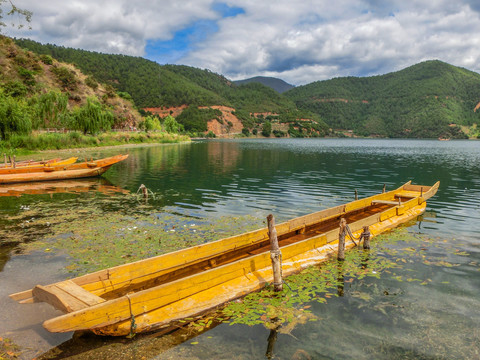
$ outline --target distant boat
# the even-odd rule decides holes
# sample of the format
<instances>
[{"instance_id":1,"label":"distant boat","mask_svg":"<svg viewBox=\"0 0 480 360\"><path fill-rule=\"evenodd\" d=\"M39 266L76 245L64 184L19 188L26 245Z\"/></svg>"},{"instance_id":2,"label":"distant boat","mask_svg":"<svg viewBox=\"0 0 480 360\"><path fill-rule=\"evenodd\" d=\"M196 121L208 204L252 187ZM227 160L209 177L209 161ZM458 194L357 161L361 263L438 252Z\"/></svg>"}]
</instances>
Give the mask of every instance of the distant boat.
<instances>
[{"instance_id":1,"label":"distant boat","mask_svg":"<svg viewBox=\"0 0 480 360\"><path fill-rule=\"evenodd\" d=\"M441 141L448 141L452 139L448 138L439 137L438 140Z\"/></svg>"},{"instance_id":2,"label":"distant boat","mask_svg":"<svg viewBox=\"0 0 480 360\"><path fill-rule=\"evenodd\" d=\"M81 330L90 330L99 335L122 336L169 327L176 321L198 315L234 299L260 289L273 279L268 228L258 230L143 260L115 267L48 285L37 285L33 289L10 295L11 298L22 303L47 302L65 313L44 322L43 327L52 332L67 332ZM275 226L283 261L282 270L285 276L299 271L306 266L325 261L336 249L339 237L339 219L345 218L354 236L358 236L366 225L372 236L393 228L416 217L425 211L426 201L437 192L439 182L431 186L413 185L409 182L395 190L383 193L296 218ZM353 247L352 241L347 241L347 246Z\"/></svg>"},{"instance_id":3,"label":"distant boat","mask_svg":"<svg viewBox=\"0 0 480 360\"><path fill-rule=\"evenodd\" d=\"M48 166L36 167L28 167L0 169L0 184L19 183L26 182L41 181L60 180L82 178L98 176L104 173L113 165L126 159L129 155L117 155L112 157L96 160L88 161L66 165L53 164Z\"/></svg>"}]
</instances>

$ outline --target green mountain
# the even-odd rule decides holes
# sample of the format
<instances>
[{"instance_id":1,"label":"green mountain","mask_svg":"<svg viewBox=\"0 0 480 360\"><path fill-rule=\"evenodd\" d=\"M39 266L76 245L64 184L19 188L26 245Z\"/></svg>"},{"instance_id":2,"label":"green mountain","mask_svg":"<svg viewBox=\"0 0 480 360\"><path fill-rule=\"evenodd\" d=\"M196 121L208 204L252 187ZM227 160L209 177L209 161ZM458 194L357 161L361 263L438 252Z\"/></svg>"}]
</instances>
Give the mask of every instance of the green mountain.
<instances>
[{"instance_id":1,"label":"green mountain","mask_svg":"<svg viewBox=\"0 0 480 360\"><path fill-rule=\"evenodd\" d=\"M195 107L221 105L235 109L235 114L250 131L260 130L265 122L278 123L277 134L288 133L292 136L313 136L308 119L313 119L315 136L326 135L328 128L335 130L353 130L354 134L362 136L429 138L462 138L466 136L461 129L475 128L480 122L480 111L473 111L480 100L480 74L439 61L427 61L393 73L370 77L347 77L315 82L307 85L293 88L281 94L274 90L271 82L267 83L265 78L243 84L233 82L221 75L210 71L182 65L163 65L138 57L105 54L38 43L26 39L16 41L19 45L36 53L49 55L60 61L71 63L100 83L109 85L120 93L128 93L139 108L162 108L190 105ZM206 114L195 114L202 119Z\"/></svg>"},{"instance_id":2,"label":"green mountain","mask_svg":"<svg viewBox=\"0 0 480 360\"><path fill-rule=\"evenodd\" d=\"M439 137L456 138L465 136L457 125L470 126L475 123L480 123L480 112L473 112L480 99L480 74L439 61L426 61L397 72L379 76L359 78L355 77L348 77L316 82L290 90L283 95L295 102L298 108L310 111L318 115L331 127L337 129L352 129L356 133L362 135L375 135L393 137Z\"/></svg>"},{"instance_id":3,"label":"green mountain","mask_svg":"<svg viewBox=\"0 0 480 360\"><path fill-rule=\"evenodd\" d=\"M248 78L248 79L234 81L235 84L240 85L251 83L260 83L273 89L279 93L283 93L295 87L280 79L272 77L257 76L257 77Z\"/></svg>"},{"instance_id":4,"label":"green mountain","mask_svg":"<svg viewBox=\"0 0 480 360\"><path fill-rule=\"evenodd\" d=\"M236 109L251 112L281 112L295 109L294 104L288 99L275 92L269 87L257 84L250 84L238 86L223 76L210 71L181 65L160 65L155 62L139 57L120 55L105 54L53 45L49 44L45 45L26 39L17 39L16 43L20 46L36 53L49 55L60 61L74 64L85 73L93 76L97 81L113 86L117 91L129 93L139 107L153 107L191 105L199 105L203 106L220 105L230 106Z\"/></svg>"}]
</instances>

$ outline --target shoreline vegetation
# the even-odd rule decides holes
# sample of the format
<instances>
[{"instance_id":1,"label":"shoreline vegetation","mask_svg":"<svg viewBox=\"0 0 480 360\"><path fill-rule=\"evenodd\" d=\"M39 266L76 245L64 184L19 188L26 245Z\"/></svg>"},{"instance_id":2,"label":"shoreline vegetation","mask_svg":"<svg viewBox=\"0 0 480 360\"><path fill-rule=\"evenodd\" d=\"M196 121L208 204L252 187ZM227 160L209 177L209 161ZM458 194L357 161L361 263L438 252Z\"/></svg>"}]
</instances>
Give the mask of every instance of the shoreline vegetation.
<instances>
[{"instance_id":1,"label":"shoreline vegetation","mask_svg":"<svg viewBox=\"0 0 480 360\"><path fill-rule=\"evenodd\" d=\"M126 132L107 132L96 135L85 135L79 132L59 133L34 133L27 135L15 135L4 141L0 141L0 150L1 154L21 156L28 155L41 151L56 150L105 147L127 145L152 144L168 144L192 141L190 137L186 135L176 134L165 132Z\"/></svg>"}]
</instances>

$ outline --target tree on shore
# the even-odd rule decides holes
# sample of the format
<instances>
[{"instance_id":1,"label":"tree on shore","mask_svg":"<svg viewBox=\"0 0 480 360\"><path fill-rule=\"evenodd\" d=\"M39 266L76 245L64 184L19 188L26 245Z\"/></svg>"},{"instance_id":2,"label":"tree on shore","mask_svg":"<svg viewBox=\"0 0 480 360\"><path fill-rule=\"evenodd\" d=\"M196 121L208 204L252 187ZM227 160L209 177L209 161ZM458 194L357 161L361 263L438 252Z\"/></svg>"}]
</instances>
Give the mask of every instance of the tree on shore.
<instances>
[{"instance_id":1,"label":"tree on shore","mask_svg":"<svg viewBox=\"0 0 480 360\"><path fill-rule=\"evenodd\" d=\"M268 120L263 124L262 131L262 135L265 137L270 137L272 130L272 125L270 121Z\"/></svg>"}]
</instances>

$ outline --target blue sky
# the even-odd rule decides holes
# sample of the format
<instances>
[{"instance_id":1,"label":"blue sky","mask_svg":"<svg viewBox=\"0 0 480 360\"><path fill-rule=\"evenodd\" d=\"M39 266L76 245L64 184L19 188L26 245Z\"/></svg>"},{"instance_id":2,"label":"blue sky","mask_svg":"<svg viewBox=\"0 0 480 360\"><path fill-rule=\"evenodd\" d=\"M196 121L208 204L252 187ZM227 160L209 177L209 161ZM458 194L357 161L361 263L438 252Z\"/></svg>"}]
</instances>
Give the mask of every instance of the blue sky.
<instances>
[{"instance_id":1,"label":"blue sky","mask_svg":"<svg viewBox=\"0 0 480 360\"><path fill-rule=\"evenodd\" d=\"M192 24L175 32L170 40L164 40L148 39L145 48L145 57L163 64L173 64L184 57L195 48L195 44L201 43L214 34L219 30L217 23L218 20L198 20ZM220 15L222 19L230 17L234 17L245 12L242 8L236 7L231 7L224 3L214 3L211 8Z\"/></svg>"},{"instance_id":2,"label":"blue sky","mask_svg":"<svg viewBox=\"0 0 480 360\"><path fill-rule=\"evenodd\" d=\"M480 72L480 4L477 0L389 0L305 0L294 2L290 0L263 1L253 0L135 0L88 0L50 1L16 0L15 5L33 11L32 30L7 28L7 35L30 38L43 43L48 43L100 52L141 56L161 63L182 64L210 70L235 80L261 75L277 77L295 85L342 76L371 76L396 71L425 60L437 59L475 71Z\"/></svg>"}]
</instances>

